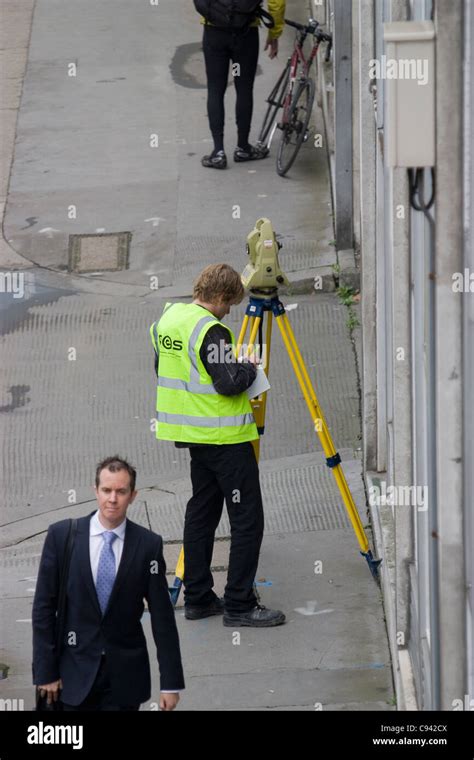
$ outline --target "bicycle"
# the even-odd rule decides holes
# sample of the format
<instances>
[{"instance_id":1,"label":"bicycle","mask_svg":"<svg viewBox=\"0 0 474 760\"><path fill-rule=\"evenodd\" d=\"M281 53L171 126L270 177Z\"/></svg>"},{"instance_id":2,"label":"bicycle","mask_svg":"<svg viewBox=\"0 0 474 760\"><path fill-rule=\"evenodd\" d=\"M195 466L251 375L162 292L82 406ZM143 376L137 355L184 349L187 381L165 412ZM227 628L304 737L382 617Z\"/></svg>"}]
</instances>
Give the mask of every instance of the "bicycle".
<instances>
[{"instance_id":1,"label":"bicycle","mask_svg":"<svg viewBox=\"0 0 474 760\"><path fill-rule=\"evenodd\" d=\"M320 44L324 42L328 43L325 60L329 62L332 48L332 35L324 32L316 19L310 19L307 26L285 19L285 24L297 30L293 54L288 60L285 68L266 101L268 106L258 139L258 144L269 149L276 129L281 129L281 134L276 163L278 175L284 176L292 166L303 142L307 141L309 134L309 123L315 95L315 82L309 74L314 60L318 52ZM314 36L314 42L309 58L304 58L303 47L308 35ZM279 109L283 109L281 121L275 123Z\"/></svg>"}]
</instances>

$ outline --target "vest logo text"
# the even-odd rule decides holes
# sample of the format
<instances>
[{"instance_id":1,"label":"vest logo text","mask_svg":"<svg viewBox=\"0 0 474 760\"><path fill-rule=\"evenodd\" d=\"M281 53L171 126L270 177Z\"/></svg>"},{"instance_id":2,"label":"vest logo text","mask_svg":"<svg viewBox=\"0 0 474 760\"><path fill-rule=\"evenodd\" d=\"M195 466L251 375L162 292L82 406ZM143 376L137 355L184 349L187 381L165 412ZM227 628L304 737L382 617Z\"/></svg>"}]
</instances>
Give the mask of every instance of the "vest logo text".
<instances>
[{"instance_id":1,"label":"vest logo text","mask_svg":"<svg viewBox=\"0 0 474 760\"><path fill-rule=\"evenodd\" d=\"M169 335L165 335L159 334L158 337L160 346L166 349L172 349L178 351L182 350L183 346L182 341L177 339L172 340Z\"/></svg>"}]
</instances>

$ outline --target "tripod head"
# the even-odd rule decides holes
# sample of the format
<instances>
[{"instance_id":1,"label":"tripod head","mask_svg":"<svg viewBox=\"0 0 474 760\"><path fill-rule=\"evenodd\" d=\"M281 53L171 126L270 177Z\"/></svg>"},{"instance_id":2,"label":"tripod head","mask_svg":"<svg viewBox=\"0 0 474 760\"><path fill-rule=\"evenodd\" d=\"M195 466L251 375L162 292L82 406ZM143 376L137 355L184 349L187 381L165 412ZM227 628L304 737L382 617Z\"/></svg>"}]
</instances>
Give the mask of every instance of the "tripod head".
<instances>
[{"instance_id":1,"label":"tripod head","mask_svg":"<svg viewBox=\"0 0 474 760\"><path fill-rule=\"evenodd\" d=\"M282 246L277 239L270 220L266 218L262 218L256 221L255 227L249 234L247 238L247 251L249 258L249 262L242 273L241 277L242 283L252 294L256 298L266 299L277 294L279 287L283 285L289 286L289 281L279 265L278 252Z\"/></svg>"}]
</instances>

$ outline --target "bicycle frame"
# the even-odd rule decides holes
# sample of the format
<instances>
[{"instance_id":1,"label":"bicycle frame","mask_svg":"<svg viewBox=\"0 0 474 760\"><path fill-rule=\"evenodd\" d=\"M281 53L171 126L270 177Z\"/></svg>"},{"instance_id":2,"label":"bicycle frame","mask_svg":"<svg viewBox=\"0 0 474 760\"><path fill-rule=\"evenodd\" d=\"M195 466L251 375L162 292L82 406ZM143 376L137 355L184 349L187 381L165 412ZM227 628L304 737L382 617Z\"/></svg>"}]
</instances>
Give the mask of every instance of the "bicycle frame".
<instances>
[{"instance_id":1,"label":"bicycle frame","mask_svg":"<svg viewBox=\"0 0 474 760\"><path fill-rule=\"evenodd\" d=\"M332 35L323 32L316 20L310 19L307 27L285 19L285 24L296 29L297 33L294 42L293 51L270 94L266 99L267 109L259 135L259 142L269 149L276 129L281 129L285 134L292 134L293 128L298 129L298 112L294 110L303 90L307 88L314 99L314 83L310 74L311 67L318 53L321 42L327 42L329 48L325 59L329 61L329 52L332 46ZM313 37L311 52L306 57L303 49L308 35ZM278 121L278 113L281 109L281 119ZM305 139L307 139L307 131L305 125Z\"/></svg>"},{"instance_id":2,"label":"bicycle frame","mask_svg":"<svg viewBox=\"0 0 474 760\"><path fill-rule=\"evenodd\" d=\"M315 40L309 57L306 59L303 51L303 47L307 34L298 33L295 43L295 49L290 59L290 77L288 90L286 94L283 106L283 112L281 124L283 126L288 123L290 107L293 100L294 89L297 78L299 68L302 67L302 78L305 79L308 77L312 64L318 52L320 44L320 40Z\"/></svg>"}]
</instances>

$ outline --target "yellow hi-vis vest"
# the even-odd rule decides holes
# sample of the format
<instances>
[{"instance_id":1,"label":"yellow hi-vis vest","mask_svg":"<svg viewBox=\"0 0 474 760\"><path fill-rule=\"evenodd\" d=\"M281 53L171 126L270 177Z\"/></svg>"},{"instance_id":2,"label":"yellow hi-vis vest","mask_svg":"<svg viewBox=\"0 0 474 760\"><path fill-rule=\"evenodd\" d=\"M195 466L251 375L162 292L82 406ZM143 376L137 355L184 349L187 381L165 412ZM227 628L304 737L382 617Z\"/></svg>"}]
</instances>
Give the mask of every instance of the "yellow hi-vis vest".
<instances>
[{"instance_id":1,"label":"yellow hi-vis vest","mask_svg":"<svg viewBox=\"0 0 474 760\"><path fill-rule=\"evenodd\" d=\"M218 319L204 308L195 304L176 303L166 305L161 319L150 327L150 334L154 348L159 357L156 414L157 418L156 435L158 439L201 444L233 444L255 440L259 437L250 402L245 392L232 396L226 396L218 393L213 386L211 377L202 363L199 352L206 333L214 325L223 325ZM231 330L227 327L234 347L235 339Z\"/></svg>"}]
</instances>

